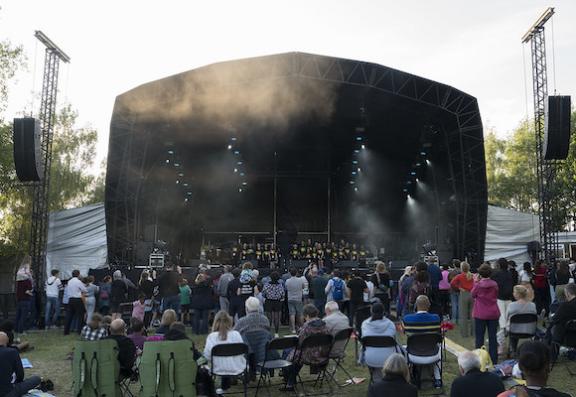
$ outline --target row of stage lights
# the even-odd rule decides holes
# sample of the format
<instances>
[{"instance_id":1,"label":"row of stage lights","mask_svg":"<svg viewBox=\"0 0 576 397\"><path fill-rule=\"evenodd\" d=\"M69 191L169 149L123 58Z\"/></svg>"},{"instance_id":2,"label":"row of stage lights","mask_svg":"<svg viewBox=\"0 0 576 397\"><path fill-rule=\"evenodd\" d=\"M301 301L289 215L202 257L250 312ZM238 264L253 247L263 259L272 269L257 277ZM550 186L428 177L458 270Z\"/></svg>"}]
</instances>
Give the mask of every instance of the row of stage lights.
<instances>
[{"instance_id":1,"label":"row of stage lights","mask_svg":"<svg viewBox=\"0 0 576 397\"><path fill-rule=\"evenodd\" d=\"M227 146L227 150L233 153L234 157L234 166L233 171L235 175L239 178L238 187L238 192L242 193L246 189L247 185L245 167L242 158L240 150L239 150L237 137L231 137Z\"/></svg>"},{"instance_id":2,"label":"row of stage lights","mask_svg":"<svg viewBox=\"0 0 576 397\"><path fill-rule=\"evenodd\" d=\"M354 147L352 157L351 178L349 182L355 192L358 192L359 189L358 184L358 180L362 171L361 156L361 152L366 149L366 140L364 135L365 131L364 127L357 127L356 129Z\"/></svg>"},{"instance_id":3,"label":"row of stage lights","mask_svg":"<svg viewBox=\"0 0 576 397\"><path fill-rule=\"evenodd\" d=\"M430 160L427 159L427 153L425 149L421 149L418 156L416 161L413 165L408 178L402 191L410 198L410 188L419 182L419 172L423 165L431 165Z\"/></svg>"},{"instance_id":4,"label":"row of stage lights","mask_svg":"<svg viewBox=\"0 0 576 397\"><path fill-rule=\"evenodd\" d=\"M184 202L189 202L192 198L192 192L190 188L190 183L184 179L185 175L183 171L183 167L181 163L177 158L175 151L173 148L167 150L168 157L165 161L166 166L171 166L175 168L177 173L177 177L175 183L181 187L185 193Z\"/></svg>"}]
</instances>

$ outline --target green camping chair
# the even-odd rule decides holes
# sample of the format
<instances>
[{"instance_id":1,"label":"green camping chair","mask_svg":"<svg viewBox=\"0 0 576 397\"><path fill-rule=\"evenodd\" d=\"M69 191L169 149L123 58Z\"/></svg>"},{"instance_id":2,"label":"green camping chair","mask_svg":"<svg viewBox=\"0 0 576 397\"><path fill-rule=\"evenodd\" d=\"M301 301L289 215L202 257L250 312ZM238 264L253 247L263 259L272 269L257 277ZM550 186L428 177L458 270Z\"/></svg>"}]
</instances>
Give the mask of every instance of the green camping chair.
<instances>
[{"instance_id":1,"label":"green camping chair","mask_svg":"<svg viewBox=\"0 0 576 397\"><path fill-rule=\"evenodd\" d=\"M74 396L79 397L118 397L122 396L119 380L120 368L119 363L117 358L118 354L117 341L104 339L97 341L85 341L77 342L74 350L72 366Z\"/></svg>"},{"instance_id":2,"label":"green camping chair","mask_svg":"<svg viewBox=\"0 0 576 397\"><path fill-rule=\"evenodd\" d=\"M196 397L196 381L197 365L194 357L193 346L193 342L189 340L180 340L178 341L166 341L146 342L144 346L142 357L139 367L141 390L139 396L144 397Z\"/></svg>"}]
</instances>

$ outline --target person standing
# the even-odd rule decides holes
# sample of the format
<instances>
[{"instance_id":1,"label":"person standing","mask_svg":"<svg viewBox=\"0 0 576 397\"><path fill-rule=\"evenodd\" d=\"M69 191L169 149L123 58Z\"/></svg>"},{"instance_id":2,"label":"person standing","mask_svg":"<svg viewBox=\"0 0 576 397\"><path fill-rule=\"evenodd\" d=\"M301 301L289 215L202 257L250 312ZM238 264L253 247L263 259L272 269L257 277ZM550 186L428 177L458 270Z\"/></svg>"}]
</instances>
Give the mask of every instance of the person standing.
<instances>
[{"instance_id":1,"label":"person standing","mask_svg":"<svg viewBox=\"0 0 576 397\"><path fill-rule=\"evenodd\" d=\"M99 300L98 298L99 312L103 315L107 315L110 310L110 303L111 287L112 279L109 275L105 276L100 285Z\"/></svg>"},{"instance_id":2,"label":"person standing","mask_svg":"<svg viewBox=\"0 0 576 397\"><path fill-rule=\"evenodd\" d=\"M230 304L228 297L228 286L230 282L234 279L234 276L232 275L230 266L226 265L224 268L224 273L220 277L217 286L217 288L219 299L220 310L222 310L228 313Z\"/></svg>"},{"instance_id":3,"label":"person standing","mask_svg":"<svg viewBox=\"0 0 576 397\"><path fill-rule=\"evenodd\" d=\"M290 321L291 331L294 335L296 332L296 327L301 324L301 318L303 311L303 293L305 284L302 278L297 276L297 270L294 266L289 269L291 276L286 282L285 285L287 293L287 299Z\"/></svg>"},{"instance_id":4,"label":"person standing","mask_svg":"<svg viewBox=\"0 0 576 397\"><path fill-rule=\"evenodd\" d=\"M91 319L96 307L96 297L99 292L99 287L94 284L94 276L89 276L85 278L86 291L85 304L87 316L86 321L87 323L91 321Z\"/></svg>"},{"instance_id":5,"label":"person standing","mask_svg":"<svg viewBox=\"0 0 576 397\"><path fill-rule=\"evenodd\" d=\"M364 294L368 292L368 288L366 283L362 277L361 273L358 271L356 271L353 278L348 282L347 286L349 293L350 298L349 305L349 311L348 315L349 321L350 326L353 326L354 315L359 307L364 306Z\"/></svg>"},{"instance_id":6,"label":"person standing","mask_svg":"<svg viewBox=\"0 0 576 397\"><path fill-rule=\"evenodd\" d=\"M484 339L485 331L488 331L489 344L488 349L491 359L494 364L498 362L497 343L497 336L498 322L500 315L497 303L498 291L498 284L490 278L493 269L488 265L483 265L477 270L481 280L474 284L471 294L474 302L473 307L473 315L475 326L475 348L481 348L484 344Z\"/></svg>"},{"instance_id":7,"label":"person standing","mask_svg":"<svg viewBox=\"0 0 576 397\"><path fill-rule=\"evenodd\" d=\"M208 320L210 311L214 307L213 298L213 291L210 278L205 273L199 273L196 278L191 289L191 295L190 306L193 312L192 315L192 326L193 332L197 335L204 335L208 334Z\"/></svg>"},{"instance_id":8,"label":"person standing","mask_svg":"<svg viewBox=\"0 0 576 397\"><path fill-rule=\"evenodd\" d=\"M325 290L328 282L328 278L324 274L323 270L319 270L313 269L311 273L312 278L311 281L311 289L314 299L313 298L314 306L319 310L320 316L324 316L324 309L327 299Z\"/></svg>"},{"instance_id":9,"label":"person standing","mask_svg":"<svg viewBox=\"0 0 576 397\"><path fill-rule=\"evenodd\" d=\"M72 324L74 324L73 331L79 333L80 333L83 325L83 320L85 311L84 300L86 293L86 288L83 282L79 279L80 275L80 271L76 269L72 273L72 278L68 282L67 286L68 294L68 308L64 331L64 335L68 335L70 333Z\"/></svg>"},{"instance_id":10,"label":"person standing","mask_svg":"<svg viewBox=\"0 0 576 397\"><path fill-rule=\"evenodd\" d=\"M143 322L146 329L150 324L152 319L153 313L153 306L154 290L155 284L151 277L150 273L148 271L144 270L141 274L138 286L139 295L143 294L145 298L144 303L144 318Z\"/></svg>"},{"instance_id":11,"label":"person standing","mask_svg":"<svg viewBox=\"0 0 576 397\"><path fill-rule=\"evenodd\" d=\"M533 282L535 298L535 303L539 314L544 311L547 315L549 312L550 301L551 299L550 294L550 290L547 275L547 268L546 264L544 260L538 260L535 267L534 272Z\"/></svg>"},{"instance_id":12,"label":"person standing","mask_svg":"<svg viewBox=\"0 0 576 397\"><path fill-rule=\"evenodd\" d=\"M329 280L326 286L325 291L327 298L327 302L332 301L337 302L341 310L343 310L343 303L346 292L346 286L344 281L341 277L340 271L336 270L333 273L333 277Z\"/></svg>"},{"instance_id":13,"label":"person standing","mask_svg":"<svg viewBox=\"0 0 576 397\"><path fill-rule=\"evenodd\" d=\"M513 287L514 287L512 275L508 270L508 262L504 257L497 260L498 270L492 274L492 279L498 284L498 297L497 302L500 313L499 322L499 330L497 336L500 354L505 352L506 336L506 326L508 315L507 317L508 308L513 299Z\"/></svg>"},{"instance_id":14,"label":"person standing","mask_svg":"<svg viewBox=\"0 0 576 397\"><path fill-rule=\"evenodd\" d=\"M471 292L474 285L474 281L472 273L470 271L470 265L466 262L461 262L461 273L456 276L451 282L451 287L459 291L459 295L458 308L459 308L458 323L462 337L470 337L472 324L471 325L472 303Z\"/></svg>"},{"instance_id":15,"label":"person standing","mask_svg":"<svg viewBox=\"0 0 576 397\"><path fill-rule=\"evenodd\" d=\"M564 294L564 290L566 286L570 281L571 275L568 263L566 260L561 260L558 265L558 267L556 271L556 275L555 292L556 297L559 303L564 302L566 299Z\"/></svg>"},{"instance_id":16,"label":"person standing","mask_svg":"<svg viewBox=\"0 0 576 397\"><path fill-rule=\"evenodd\" d=\"M173 310L178 314L180 311L180 304L179 287L178 283L180 276L176 270L175 265L168 265L165 272L159 277L158 281L159 291L162 298L162 311L169 309Z\"/></svg>"},{"instance_id":17,"label":"person standing","mask_svg":"<svg viewBox=\"0 0 576 397\"><path fill-rule=\"evenodd\" d=\"M451 288L449 280L450 273L448 264L442 264L441 279L439 283L439 296L442 313L443 317L449 316L449 312L450 294Z\"/></svg>"},{"instance_id":18,"label":"person standing","mask_svg":"<svg viewBox=\"0 0 576 397\"><path fill-rule=\"evenodd\" d=\"M262 294L265 300L264 305L265 312L269 319L271 324L275 331L275 336L277 337L279 331L281 314L285 295L284 287L280 281L280 277L277 271L273 271L270 276L271 279L269 283L265 284L263 288Z\"/></svg>"},{"instance_id":19,"label":"person standing","mask_svg":"<svg viewBox=\"0 0 576 397\"><path fill-rule=\"evenodd\" d=\"M374 285L374 296L379 299L384 306L386 315L390 312L390 305L389 301L390 295L389 288L390 290L390 276L386 268L385 262L380 261L376 261L375 273L372 275L371 280Z\"/></svg>"},{"instance_id":20,"label":"person standing","mask_svg":"<svg viewBox=\"0 0 576 397\"><path fill-rule=\"evenodd\" d=\"M56 326L59 317L60 311L60 301L59 294L62 287L62 283L59 277L59 269L51 269L51 275L46 281L45 289L46 293L45 321L45 325L46 329L48 329Z\"/></svg>"},{"instance_id":21,"label":"person standing","mask_svg":"<svg viewBox=\"0 0 576 397\"><path fill-rule=\"evenodd\" d=\"M451 286L450 294L451 314L451 320L457 322L459 318L459 289ZM451 283L456 276L461 273L461 262L457 259L452 259L452 268L449 274L449 282Z\"/></svg>"},{"instance_id":22,"label":"person standing","mask_svg":"<svg viewBox=\"0 0 576 397\"><path fill-rule=\"evenodd\" d=\"M16 333L21 334L27 330L29 322L33 293L33 288L31 279L28 273L18 273L16 285L16 299L17 303L16 320Z\"/></svg>"},{"instance_id":23,"label":"person standing","mask_svg":"<svg viewBox=\"0 0 576 397\"><path fill-rule=\"evenodd\" d=\"M126 301L128 290L128 288L122 277L122 274L120 270L116 270L113 274L113 281L111 285L111 294L110 298L112 318L114 319L118 319L122 317L121 305Z\"/></svg>"}]
</instances>

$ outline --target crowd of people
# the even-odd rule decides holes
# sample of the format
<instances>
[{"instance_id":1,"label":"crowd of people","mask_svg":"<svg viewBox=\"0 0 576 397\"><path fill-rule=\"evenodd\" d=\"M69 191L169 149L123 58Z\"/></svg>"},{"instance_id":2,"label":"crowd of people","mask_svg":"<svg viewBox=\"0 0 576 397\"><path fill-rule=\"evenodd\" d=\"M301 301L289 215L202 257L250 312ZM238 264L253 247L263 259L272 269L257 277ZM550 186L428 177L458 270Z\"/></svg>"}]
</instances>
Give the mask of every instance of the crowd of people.
<instances>
[{"instance_id":1,"label":"crowd of people","mask_svg":"<svg viewBox=\"0 0 576 397\"><path fill-rule=\"evenodd\" d=\"M120 366L125 377L133 376L135 360L145 348L145 342L186 339L186 326L190 324L193 334L206 336L204 351L195 353L210 363L212 347L222 343L245 343L257 350L279 335L281 323L289 324L289 332L302 341L310 335L323 334L335 336L338 332L355 326L355 316L362 307L370 307L370 316L361 323L358 336L388 336L397 340L401 332L408 336L424 332L441 334L443 322L454 321L463 337L474 335L476 349L484 346L487 333L489 357L494 365L510 353L517 357L521 369L534 377L527 390L518 390L519 395L536 387L545 388L547 379L546 365L559 351L568 321L576 319L576 288L573 265L561 261L556 268L550 268L541 261L532 269L526 263L518 273L513 262L502 259L493 264L485 263L472 272L469 263L457 261L444 265L420 262L406 268L399 280L393 280L385 264L379 261L371 273L333 271L312 264L305 269L289 268L282 274L276 270L262 278L250 261L235 269L226 266L217 276L201 267L192 282L187 281L176 266L170 266L157 278L153 272L143 271L137 283L132 283L118 270L96 283L92 276L82 277L76 269L65 285L60 279L58 270L54 270L46 282L46 303L45 324L49 328L59 323L59 305L66 305L63 333L78 332L82 340L115 339L118 345ZM442 358L412 356L404 350L390 347L365 347L358 360L369 369L371 383L369 397L396 390L399 396L416 396L416 389L410 384L407 363L431 367L434 387L443 388L442 375L436 362ZM480 371L477 356L471 353L458 357L462 377L453 382L451 396L464 396L471 384L485 386L482 396L496 396L505 392L500 378ZM539 329L533 330L537 342L519 344L517 339L510 338L510 346L506 345L512 316L525 313L540 315ZM294 390L302 364L318 362L326 352L316 351L306 358L294 350L285 354L294 366L284 372L285 384L281 390ZM30 277L20 276L17 282L18 305L15 332L21 335L26 328L26 300L32 289ZM219 374L235 374L247 365L242 357L219 357L213 361ZM220 394L230 386L230 380L225 375L218 387ZM18 351L14 343L4 339L0 331L0 345ZM252 374L256 371L256 358L251 358L249 364ZM5 353L6 359L12 363L14 353ZM17 383L27 386L18 372ZM138 299L128 300L129 295L136 295ZM5 350L0 349L0 361Z\"/></svg>"}]
</instances>

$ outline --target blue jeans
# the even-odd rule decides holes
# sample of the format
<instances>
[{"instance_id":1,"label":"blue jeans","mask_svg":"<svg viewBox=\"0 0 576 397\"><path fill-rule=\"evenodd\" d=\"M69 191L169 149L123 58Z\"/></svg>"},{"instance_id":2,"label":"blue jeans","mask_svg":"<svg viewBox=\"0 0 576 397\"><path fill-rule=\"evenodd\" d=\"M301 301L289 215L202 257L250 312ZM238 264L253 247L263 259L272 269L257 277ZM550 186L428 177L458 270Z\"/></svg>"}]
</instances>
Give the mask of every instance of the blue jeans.
<instances>
[{"instance_id":1,"label":"blue jeans","mask_svg":"<svg viewBox=\"0 0 576 397\"><path fill-rule=\"evenodd\" d=\"M488 320L474 319L475 327L475 348L481 348L484 344L484 335L487 328L488 334L489 344L488 348L489 354L494 364L498 363L498 354L497 352L498 348L497 337L498 323L498 319Z\"/></svg>"},{"instance_id":2,"label":"blue jeans","mask_svg":"<svg viewBox=\"0 0 576 397\"><path fill-rule=\"evenodd\" d=\"M210 309L193 309L192 318L192 330L194 334L199 335L204 335L208 334L208 320Z\"/></svg>"},{"instance_id":3,"label":"blue jeans","mask_svg":"<svg viewBox=\"0 0 576 397\"><path fill-rule=\"evenodd\" d=\"M164 311L168 309L173 309L178 315L180 312L180 296L178 295L174 295L172 296L164 297L162 303L162 311Z\"/></svg>"},{"instance_id":4,"label":"blue jeans","mask_svg":"<svg viewBox=\"0 0 576 397\"><path fill-rule=\"evenodd\" d=\"M16 325L15 329L16 333L22 333L27 330L31 308L31 300L26 300L17 302L16 321Z\"/></svg>"},{"instance_id":5,"label":"blue jeans","mask_svg":"<svg viewBox=\"0 0 576 397\"><path fill-rule=\"evenodd\" d=\"M457 321L459 317L459 292L450 291L451 309L451 320L453 321Z\"/></svg>"},{"instance_id":6,"label":"blue jeans","mask_svg":"<svg viewBox=\"0 0 576 397\"><path fill-rule=\"evenodd\" d=\"M58 320L60 312L60 301L58 297L46 297L45 320L45 326L48 327L56 324ZM52 309L55 313L51 316Z\"/></svg>"}]
</instances>

